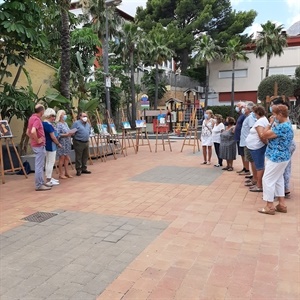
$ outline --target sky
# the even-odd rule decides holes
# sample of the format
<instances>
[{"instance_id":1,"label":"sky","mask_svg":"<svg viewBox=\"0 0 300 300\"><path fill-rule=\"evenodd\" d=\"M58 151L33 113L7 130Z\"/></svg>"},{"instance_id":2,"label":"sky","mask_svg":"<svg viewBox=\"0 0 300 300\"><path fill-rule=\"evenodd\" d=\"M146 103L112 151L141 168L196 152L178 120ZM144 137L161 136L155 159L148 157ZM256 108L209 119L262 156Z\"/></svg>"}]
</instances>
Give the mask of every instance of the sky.
<instances>
[{"instance_id":1,"label":"sky","mask_svg":"<svg viewBox=\"0 0 300 300\"><path fill-rule=\"evenodd\" d=\"M279 25L284 25L284 28L287 29L297 21L300 21L300 0L231 0L232 8L238 11L248 11L253 8L258 14L252 26L249 30L249 33L254 33L261 30L260 24L264 24L269 20L274 22ZM147 0L123 0L121 5L118 7L134 17L136 9L139 5L145 7Z\"/></svg>"}]
</instances>

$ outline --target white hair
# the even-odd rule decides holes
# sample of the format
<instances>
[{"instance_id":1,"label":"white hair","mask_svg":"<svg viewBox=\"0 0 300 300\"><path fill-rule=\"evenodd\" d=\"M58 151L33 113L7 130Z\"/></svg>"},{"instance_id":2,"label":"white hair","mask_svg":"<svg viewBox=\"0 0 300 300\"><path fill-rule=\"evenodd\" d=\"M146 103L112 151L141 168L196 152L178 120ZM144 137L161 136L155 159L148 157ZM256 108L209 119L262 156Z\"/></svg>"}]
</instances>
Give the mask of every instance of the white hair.
<instances>
[{"instance_id":1,"label":"white hair","mask_svg":"<svg viewBox=\"0 0 300 300\"><path fill-rule=\"evenodd\" d=\"M55 121L57 122L60 122L60 119L62 114L66 114L65 110L60 110L57 112L56 119Z\"/></svg>"},{"instance_id":2,"label":"white hair","mask_svg":"<svg viewBox=\"0 0 300 300\"><path fill-rule=\"evenodd\" d=\"M246 106L245 102L240 101L237 105L239 107L246 107Z\"/></svg>"},{"instance_id":3,"label":"white hair","mask_svg":"<svg viewBox=\"0 0 300 300\"><path fill-rule=\"evenodd\" d=\"M245 105L246 104L245 108L246 106L246 110L247 109L250 111L252 111L254 106L256 105L251 101L246 101Z\"/></svg>"},{"instance_id":4,"label":"white hair","mask_svg":"<svg viewBox=\"0 0 300 300\"><path fill-rule=\"evenodd\" d=\"M55 110L51 108L47 108L44 113L43 117L46 118L50 118L50 116L54 115L55 117L56 113Z\"/></svg>"}]
</instances>

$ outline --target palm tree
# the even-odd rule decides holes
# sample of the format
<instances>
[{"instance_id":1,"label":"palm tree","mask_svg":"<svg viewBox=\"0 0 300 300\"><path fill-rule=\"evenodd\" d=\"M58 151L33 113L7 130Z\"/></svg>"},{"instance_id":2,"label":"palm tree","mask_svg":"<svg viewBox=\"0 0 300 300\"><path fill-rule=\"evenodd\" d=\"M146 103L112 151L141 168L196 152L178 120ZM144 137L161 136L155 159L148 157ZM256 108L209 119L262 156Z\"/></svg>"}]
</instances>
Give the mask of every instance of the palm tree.
<instances>
[{"instance_id":1,"label":"palm tree","mask_svg":"<svg viewBox=\"0 0 300 300\"><path fill-rule=\"evenodd\" d=\"M236 37L228 41L227 47L225 47L225 53L223 58L225 62L232 62L232 78L231 99L231 114L233 117L234 113L234 92L235 72L235 65L237 60L241 60L246 61L249 59L245 50L243 50L243 45L242 45L239 37Z\"/></svg>"},{"instance_id":2,"label":"palm tree","mask_svg":"<svg viewBox=\"0 0 300 300\"><path fill-rule=\"evenodd\" d=\"M158 96L159 74L159 66L165 61L172 58L172 57L174 53L166 44L166 35L162 32L157 30L153 30L155 31L150 32L148 41L147 45L148 49L148 54L150 62L155 64L156 75L155 80L155 91L154 108L156 111L158 104Z\"/></svg>"},{"instance_id":3,"label":"palm tree","mask_svg":"<svg viewBox=\"0 0 300 300\"><path fill-rule=\"evenodd\" d=\"M61 13L61 23L62 21L61 28L61 59L60 82L60 92L65 98L70 99L70 79L71 61L71 57L70 50L71 46L70 42L69 17L69 11L71 0L57 0L58 5Z\"/></svg>"},{"instance_id":4,"label":"palm tree","mask_svg":"<svg viewBox=\"0 0 300 300\"><path fill-rule=\"evenodd\" d=\"M125 63L127 62L130 68L130 85L131 95L132 111L131 116L132 124L133 126L136 119L136 111L135 88L135 82L134 78L135 72L135 62L138 58L139 45L143 42L141 41L142 37L142 32L135 23L124 23L122 32L120 42L117 47L120 52L122 53L123 59Z\"/></svg>"},{"instance_id":5,"label":"palm tree","mask_svg":"<svg viewBox=\"0 0 300 300\"><path fill-rule=\"evenodd\" d=\"M256 41L256 48L255 50L256 56L261 58L267 54L266 71L265 76L268 77L269 75L270 60L272 56L280 56L284 53L283 48L287 45L286 36L283 32L283 25L275 26L277 25L271 22L272 21L268 21L264 24L261 24L262 28L262 31L258 33L258 37Z\"/></svg>"},{"instance_id":6,"label":"palm tree","mask_svg":"<svg viewBox=\"0 0 300 300\"><path fill-rule=\"evenodd\" d=\"M196 43L195 51L199 52L195 55L195 63L197 64L201 63L200 64L204 62L206 67L206 78L205 97L205 110L207 109L208 101L209 78L210 72L210 63L219 58L220 58L220 49L221 48L216 45L214 40L208 35L203 35L200 40Z\"/></svg>"}]
</instances>

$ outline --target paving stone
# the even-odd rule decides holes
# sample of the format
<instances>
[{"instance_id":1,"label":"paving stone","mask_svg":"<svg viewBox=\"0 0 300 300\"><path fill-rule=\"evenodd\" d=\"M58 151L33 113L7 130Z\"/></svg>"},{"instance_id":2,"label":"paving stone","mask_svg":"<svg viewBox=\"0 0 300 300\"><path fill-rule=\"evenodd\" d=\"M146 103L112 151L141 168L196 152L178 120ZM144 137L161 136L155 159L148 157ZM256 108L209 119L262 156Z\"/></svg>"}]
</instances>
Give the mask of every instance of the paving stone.
<instances>
[{"instance_id":1,"label":"paving stone","mask_svg":"<svg viewBox=\"0 0 300 300\"><path fill-rule=\"evenodd\" d=\"M73 282L70 282L65 284L56 291L55 294L59 295L63 295L64 297L68 299L70 298L78 292L82 290L83 286L81 284Z\"/></svg>"},{"instance_id":2,"label":"paving stone","mask_svg":"<svg viewBox=\"0 0 300 300\"><path fill-rule=\"evenodd\" d=\"M93 280L96 276L96 274L90 272L84 271L82 271L73 276L72 281L72 282L82 284L80 285L85 285L89 282Z\"/></svg>"},{"instance_id":3,"label":"paving stone","mask_svg":"<svg viewBox=\"0 0 300 300\"><path fill-rule=\"evenodd\" d=\"M81 291L76 293L69 299L72 300L95 300L95 295L94 295L84 292Z\"/></svg>"},{"instance_id":4,"label":"paving stone","mask_svg":"<svg viewBox=\"0 0 300 300\"><path fill-rule=\"evenodd\" d=\"M104 241L113 243L117 243L117 242L124 237L120 236L117 235L112 234L110 235L105 238L104 237Z\"/></svg>"}]
</instances>

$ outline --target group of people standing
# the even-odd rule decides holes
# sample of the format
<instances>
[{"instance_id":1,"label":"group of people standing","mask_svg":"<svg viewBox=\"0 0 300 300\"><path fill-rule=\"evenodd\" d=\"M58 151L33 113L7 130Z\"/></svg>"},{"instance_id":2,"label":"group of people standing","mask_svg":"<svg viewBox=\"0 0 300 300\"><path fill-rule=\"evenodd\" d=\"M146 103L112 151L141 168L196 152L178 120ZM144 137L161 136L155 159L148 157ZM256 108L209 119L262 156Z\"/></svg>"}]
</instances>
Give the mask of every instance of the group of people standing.
<instances>
[{"instance_id":1,"label":"group of people standing","mask_svg":"<svg viewBox=\"0 0 300 300\"><path fill-rule=\"evenodd\" d=\"M248 186L250 192L263 192L263 199L266 203L264 207L258 210L261 213L274 215L276 211L286 213L287 209L285 201L285 197L290 194L290 190L289 185L291 173L291 157L296 147L293 138L293 129L288 117L288 104L280 97L271 101L270 110L271 115L268 120L266 110L261 106L257 106L251 101L238 103L235 109L239 115L236 122L233 117L227 117L224 123L222 120L222 115L214 115L210 109L205 112L201 136L203 155L204 160L202 164L207 165L211 164L212 150L213 145L219 162L213 166L218 167L223 166L223 160L226 160L226 165L221 170L233 171L233 161L236 160L236 154L240 155L242 160L243 168L236 173L246 176L245 186ZM277 197L279 204L275 207L273 202Z\"/></svg>"},{"instance_id":2,"label":"group of people standing","mask_svg":"<svg viewBox=\"0 0 300 300\"><path fill-rule=\"evenodd\" d=\"M43 105L37 104L35 107L35 112L30 118L28 123L27 134L30 139L31 148L35 154L35 187L36 191L44 191L49 190L54 186L60 184L59 180L52 177L53 169L56 161L58 158L59 175L59 179L65 179L74 177L68 172L68 167L70 160L69 156L72 148L72 142L75 152L75 157L76 175L79 176L82 174L90 174L91 172L87 170L87 162L89 154L89 139L91 127L88 122L88 118L85 113L81 113L78 120L74 122L70 130L67 121L67 116L65 110L60 110L56 113L54 109L50 108L45 109Z\"/></svg>"}]
</instances>

